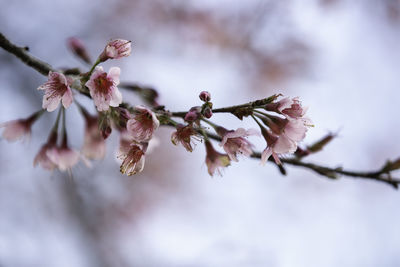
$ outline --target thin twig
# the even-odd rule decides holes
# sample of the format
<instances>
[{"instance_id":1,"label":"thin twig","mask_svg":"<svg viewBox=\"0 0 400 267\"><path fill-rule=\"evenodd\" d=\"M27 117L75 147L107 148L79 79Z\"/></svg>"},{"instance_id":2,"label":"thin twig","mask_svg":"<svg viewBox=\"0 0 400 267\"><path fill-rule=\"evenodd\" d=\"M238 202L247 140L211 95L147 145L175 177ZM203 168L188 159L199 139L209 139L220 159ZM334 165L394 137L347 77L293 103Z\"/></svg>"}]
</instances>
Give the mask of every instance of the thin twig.
<instances>
[{"instance_id":1,"label":"thin twig","mask_svg":"<svg viewBox=\"0 0 400 267\"><path fill-rule=\"evenodd\" d=\"M53 71L53 68L48 64L44 62L39 59L34 57L28 53L28 48L26 47L21 47L17 46L9 41L1 32L0 35L0 47L1 47L10 53L13 54L20 59L26 64L36 70L40 73L47 76L49 72L49 71Z\"/></svg>"}]
</instances>

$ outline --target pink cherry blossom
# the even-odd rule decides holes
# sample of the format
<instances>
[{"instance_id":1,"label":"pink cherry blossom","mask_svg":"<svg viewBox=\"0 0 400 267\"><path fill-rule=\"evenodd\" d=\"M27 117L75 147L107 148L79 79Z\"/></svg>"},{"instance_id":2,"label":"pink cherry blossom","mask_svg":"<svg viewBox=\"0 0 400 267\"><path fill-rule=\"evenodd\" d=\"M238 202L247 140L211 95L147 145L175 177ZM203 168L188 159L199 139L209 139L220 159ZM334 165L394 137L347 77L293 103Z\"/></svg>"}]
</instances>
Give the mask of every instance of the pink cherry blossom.
<instances>
[{"instance_id":1,"label":"pink cherry blossom","mask_svg":"<svg viewBox=\"0 0 400 267\"><path fill-rule=\"evenodd\" d=\"M307 130L309 125L307 125L303 120L299 119L297 120L289 120L285 127L284 126L283 132L282 134L286 136L290 139L295 142L299 142L303 140L305 138Z\"/></svg>"},{"instance_id":2,"label":"pink cherry blossom","mask_svg":"<svg viewBox=\"0 0 400 267\"><path fill-rule=\"evenodd\" d=\"M237 156L239 153L247 157L253 153L252 147L254 146L245 138L251 135L259 135L258 130L252 129L246 130L242 128L238 128L237 130L228 130L222 127L218 127L216 130L218 134L222 137L222 142L221 140L220 146L222 146L224 150L232 161L238 161Z\"/></svg>"},{"instance_id":3,"label":"pink cherry blossom","mask_svg":"<svg viewBox=\"0 0 400 267\"><path fill-rule=\"evenodd\" d=\"M118 59L122 57L128 57L131 53L131 41L120 39L117 39L110 41L106 46L104 50L100 56L100 61L103 62L109 59Z\"/></svg>"},{"instance_id":4,"label":"pink cherry blossom","mask_svg":"<svg viewBox=\"0 0 400 267\"><path fill-rule=\"evenodd\" d=\"M149 141L152 137L153 133L159 126L159 121L154 113L149 109L143 106L135 106L135 110L137 113L134 118L128 120L127 125L127 129L129 133L136 142L144 142Z\"/></svg>"},{"instance_id":5,"label":"pink cherry blossom","mask_svg":"<svg viewBox=\"0 0 400 267\"><path fill-rule=\"evenodd\" d=\"M261 158L261 164L265 164L271 155L272 155L276 163L279 165L281 164L279 157L280 154L294 153L297 147L297 146L296 142L290 139L285 135L280 135L278 136L274 134L269 130L263 129L262 133L267 143L267 146L262 153Z\"/></svg>"},{"instance_id":6,"label":"pink cherry blossom","mask_svg":"<svg viewBox=\"0 0 400 267\"><path fill-rule=\"evenodd\" d=\"M292 98L286 97L277 102L268 104L265 107L266 110L276 112L281 114L285 116L286 118L291 119L296 119L303 118L307 110L307 108L302 107L302 105L298 97Z\"/></svg>"},{"instance_id":7,"label":"pink cherry blossom","mask_svg":"<svg viewBox=\"0 0 400 267\"><path fill-rule=\"evenodd\" d=\"M277 103L280 103L278 110L284 115L288 118L296 119L301 118L306 114L307 108L303 108L300 101L299 101L298 97L296 97L292 99L291 100L287 98L283 99Z\"/></svg>"},{"instance_id":8,"label":"pink cherry blossom","mask_svg":"<svg viewBox=\"0 0 400 267\"><path fill-rule=\"evenodd\" d=\"M36 166L39 164L42 168L49 170L54 170L52 169L56 168L56 164L52 161L50 159L47 155L47 152L56 147L57 136L57 132L52 132L49 137L48 141L41 148L36 156L35 156L33 165Z\"/></svg>"},{"instance_id":9,"label":"pink cherry blossom","mask_svg":"<svg viewBox=\"0 0 400 267\"><path fill-rule=\"evenodd\" d=\"M260 118L264 123L264 124L268 126L275 135L286 135L290 139L296 142L299 142L303 140L308 129L306 129L310 126L304 118L294 119L281 118L281 117L269 115L264 117Z\"/></svg>"},{"instance_id":10,"label":"pink cherry blossom","mask_svg":"<svg viewBox=\"0 0 400 267\"><path fill-rule=\"evenodd\" d=\"M180 124L176 126L176 130L171 136L171 140L174 145L178 145L178 143L181 143L187 151L192 152L194 144L194 140L201 140L199 135L193 127L192 125L187 125L185 126Z\"/></svg>"},{"instance_id":11,"label":"pink cherry blossom","mask_svg":"<svg viewBox=\"0 0 400 267\"><path fill-rule=\"evenodd\" d=\"M60 171L65 171L70 169L75 165L78 163L80 156L79 152L75 150L63 145L64 146L57 147L53 147L49 149L47 149L46 154L46 155L56 166Z\"/></svg>"},{"instance_id":12,"label":"pink cherry blossom","mask_svg":"<svg viewBox=\"0 0 400 267\"><path fill-rule=\"evenodd\" d=\"M90 94L93 99L98 111L107 111L109 108L109 106L115 107L119 106L122 102L122 96L117 86L119 84L120 68L116 67L111 67L108 73L104 72L102 66L97 66L91 76L89 80L85 85L89 88Z\"/></svg>"},{"instance_id":13,"label":"pink cherry blossom","mask_svg":"<svg viewBox=\"0 0 400 267\"><path fill-rule=\"evenodd\" d=\"M0 128L4 128L4 129L2 134L3 138L10 142L13 142L24 137L29 137L31 133L31 128L32 122L25 119L19 119L0 124Z\"/></svg>"},{"instance_id":14,"label":"pink cherry blossom","mask_svg":"<svg viewBox=\"0 0 400 267\"><path fill-rule=\"evenodd\" d=\"M221 175L221 173L220 168L229 166L230 164L230 160L228 156L228 155L217 152L212 145L210 141L206 140L205 142L206 150L206 159L205 161L208 168L208 172L212 177L216 171Z\"/></svg>"},{"instance_id":15,"label":"pink cherry blossom","mask_svg":"<svg viewBox=\"0 0 400 267\"><path fill-rule=\"evenodd\" d=\"M64 107L67 108L70 106L73 100L72 91L70 87L73 81L71 78L67 77L63 74L58 72L54 72L50 71L48 77L48 81L42 85L38 87L38 90L45 90L45 94L43 97L43 102L42 107L50 112L54 111L58 106L61 100Z\"/></svg>"},{"instance_id":16,"label":"pink cherry blossom","mask_svg":"<svg viewBox=\"0 0 400 267\"><path fill-rule=\"evenodd\" d=\"M144 167L145 161L145 154L141 147L137 144L133 144L123 160L123 161L120 167L120 172L129 176L133 175L142 171Z\"/></svg>"},{"instance_id":17,"label":"pink cherry blossom","mask_svg":"<svg viewBox=\"0 0 400 267\"><path fill-rule=\"evenodd\" d=\"M84 143L82 149L82 153L86 158L98 160L104 158L106 148L106 144L104 139L98 127L98 117L90 115L86 112L84 116L86 124L85 126Z\"/></svg>"},{"instance_id":18,"label":"pink cherry blossom","mask_svg":"<svg viewBox=\"0 0 400 267\"><path fill-rule=\"evenodd\" d=\"M41 110L34 113L27 118L23 119L19 119L2 123L0 124L0 128L4 128L2 135L4 139L5 139L10 142L13 142L17 140L25 137L29 138L30 137L32 124L43 114L44 110Z\"/></svg>"},{"instance_id":19,"label":"pink cherry blossom","mask_svg":"<svg viewBox=\"0 0 400 267\"><path fill-rule=\"evenodd\" d=\"M120 172L129 176L133 175L142 171L144 167L145 161L145 153L148 147L148 143L138 143L133 140L131 135L126 131L123 132L121 132L120 141L120 147L119 152L117 158L123 161L122 162L120 168Z\"/></svg>"}]
</instances>

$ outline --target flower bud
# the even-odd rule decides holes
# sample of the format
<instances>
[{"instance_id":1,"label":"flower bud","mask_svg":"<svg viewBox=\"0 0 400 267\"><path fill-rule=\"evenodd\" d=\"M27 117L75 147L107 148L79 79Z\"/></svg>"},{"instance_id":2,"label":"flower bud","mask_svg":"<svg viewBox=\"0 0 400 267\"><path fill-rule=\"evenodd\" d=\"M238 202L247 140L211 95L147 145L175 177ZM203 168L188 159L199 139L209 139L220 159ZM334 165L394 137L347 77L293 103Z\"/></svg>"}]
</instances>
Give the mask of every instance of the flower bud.
<instances>
[{"instance_id":1,"label":"flower bud","mask_svg":"<svg viewBox=\"0 0 400 267\"><path fill-rule=\"evenodd\" d=\"M184 120L189 122L193 122L199 119L200 115L201 107L195 106L197 107L192 107L186 115L185 114Z\"/></svg>"},{"instance_id":2,"label":"flower bud","mask_svg":"<svg viewBox=\"0 0 400 267\"><path fill-rule=\"evenodd\" d=\"M102 113L98 113L100 114L99 119L99 126L98 126L103 138L106 139L108 138L112 131L110 119L107 114Z\"/></svg>"},{"instance_id":3,"label":"flower bud","mask_svg":"<svg viewBox=\"0 0 400 267\"><path fill-rule=\"evenodd\" d=\"M206 91L202 91L199 95L199 98L203 101L205 102L209 102L211 99L211 95L210 93Z\"/></svg>"},{"instance_id":4,"label":"flower bud","mask_svg":"<svg viewBox=\"0 0 400 267\"><path fill-rule=\"evenodd\" d=\"M69 37L67 41L67 45L75 55L81 59L85 62L89 64L91 63L91 60L89 55L83 42L79 39L75 37Z\"/></svg>"},{"instance_id":5,"label":"flower bud","mask_svg":"<svg viewBox=\"0 0 400 267\"><path fill-rule=\"evenodd\" d=\"M206 107L203 112L203 114L207 119L211 118L213 114L211 108L207 107Z\"/></svg>"}]
</instances>

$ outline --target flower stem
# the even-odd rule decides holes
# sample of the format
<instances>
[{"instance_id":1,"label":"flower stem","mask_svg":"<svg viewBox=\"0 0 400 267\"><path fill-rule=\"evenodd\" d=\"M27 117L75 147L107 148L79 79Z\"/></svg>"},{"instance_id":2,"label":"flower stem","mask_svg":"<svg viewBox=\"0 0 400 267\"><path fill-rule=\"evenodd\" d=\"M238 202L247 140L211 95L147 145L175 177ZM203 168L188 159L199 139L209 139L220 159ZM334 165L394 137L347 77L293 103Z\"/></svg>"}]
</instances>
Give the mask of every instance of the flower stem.
<instances>
[{"instance_id":1,"label":"flower stem","mask_svg":"<svg viewBox=\"0 0 400 267\"><path fill-rule=\"evenodd\" d=\"M258 121L254 115L251 115L251 116L261 129L261 130L265 130L265 127Z\"/></svg>"},{"instance_id":2,"label":"flower stem","mask_svg":"<svg viewBox=\"0 0 400 267\"><path fill-rule=\"evenodd\" d=\"M58 112L56 120L54 125L51 131L52 132L57 132L60 118L63 107L61 107Z\"/></svg>"},{"instance_id":3,"label":"flower stem","mask_svg":"<svg viewBox=\"0 0 400 267\"><path fill-rule=\"evenodd\" d=\"M204 118L201 118L201 120L202 120L211 126L216 130L216 129L221 126L219 126L215 124L209 120Z\"/></svg>"},{"instance_id":4,"label":"flower stem","mask_svg":"<svg viewBox=\"0 0 400 267\"><path fill-rule=\"evenodd\" d=\"M253 112L254 112L258 113L267 117L270 116L270 115L264 112L254 109Z\"/></svg>"},{"instance_id":5,"label":"flower stem","mask_svg":"<svg viewBox=\"0 0 400 267\"><path fill-rule=\"evenodd\" d=\"M98 58L89 71L87 75L87 77L90 77L96 66L101 62L99 58Z\"/></svg>"},{"instance_id":6,"label":"flower stem","mask_svg":"<svg viewBox=\"0 0 400 267\"><path fill-rule=\"evenodd\" d=\"M62 132L63 136L62 141L62 146L67 146L67 140L66 123L66 114L65 109L66 108L62 107L62 113L63 117L62 124Z\"/></svg>"}]
</instances>

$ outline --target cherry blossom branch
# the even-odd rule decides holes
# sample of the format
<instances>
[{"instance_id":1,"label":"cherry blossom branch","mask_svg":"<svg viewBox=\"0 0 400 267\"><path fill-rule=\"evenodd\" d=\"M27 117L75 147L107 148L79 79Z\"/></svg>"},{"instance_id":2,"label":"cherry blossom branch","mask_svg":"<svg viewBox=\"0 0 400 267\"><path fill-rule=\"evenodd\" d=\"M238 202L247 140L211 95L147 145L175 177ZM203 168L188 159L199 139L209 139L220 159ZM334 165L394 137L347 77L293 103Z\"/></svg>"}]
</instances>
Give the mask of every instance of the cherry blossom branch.
<instances>
[{"instance_id":1,"label":"cherry blossom branch","mask_svg":"<svg viewBox=\"0 0 400 267\"><path fill-rule=\"evenodd\" d=\"M283 158L280 160L285 163L290 165L303 167L312 170L317 173L328 178L336 179L341 175L356 178L368 179L377 181L385 183L392 186L396 189L398 189L400 183L400 179L394 178L391 177L389 172L385 171L383 167L379 171L365 172L344 170L342 167L334 168L323 166L311 163L304 162L297 159L291 158L287 159ZM251 156L254 158L261 158L261 154L256 152Z\"/></svg>"},{"instance_id":2,"label":"cherry blossom branch","mask_svg":"<svg viewBox=\"0 0 400 267\"><path fill-rule=\"evenodd\" d=\"M341 175L356 178L368 179L377 181L385 183L392 186L396 189L398 189L400 183L400 179L392 178L389 173L391 173L385 170L385 166L378 171L366 172L353 171L345 170L341 167L335 168L328 167L311 163L304 162L298 159L294 158L282 158L281 161L286 164L290 165L303 167L311 170L321 175L331 179L337 179ZM219 142L222 140L221 137L206 130L207 137ZM255 152L250 156L253 158L261 159L261 152ZM286 175L286 170L282 166L278 165L281 174ZM272 158L270 158L269 161L274 162ZM169 124L170 127L175 125Z\"/></svg>"},{"instance_id":3,"label":"cherry blossom branch","mask_svg":"<svg viewBox=\"0 0 400 267\"><path fill-rule=\"evenodd\" d=\"M328 178L335 179L340 175L356 178L360 178L373 180L385 183L392 186L397 189L400 183L400 179L392 178L390 172L399 168L399 159L393 163L389 162L378 171L366 172L344 170L343 168L332 168L311 163L303 162L299 156L298 158L282 158L281 161L286 164L306 168ZM135 84L123 83L119 86L137 93L158 112L160 118L165 117L166 119L160 120L162 125L175 127L179 124L168 116L184 118L187 112L162 112L164 106L159 106L156 100L158 93L153 88L145 87ZM47 76L53 69L50 65L29 54L27 47L20 47L10 42L4 35L0 33L0 47L17 57L27 65L38 71L40 73ZM262 108L266 105L273 102L279 95L273 95L273 96L244 104L221 108L211 109L212 113L232 113L240 119L247 116L251 115L256 108ZM221 141L221 137L203 129L196 131L203 136L216 141ZM250 156L253 158L262 158L260 152L255 152ZM286 171L282 165L278 165L282 174L286 175ZM80 93L90 97L90 95L85 90L79 90ZM73 69L73 74L78 75L80 74L79 70ZM124 106L131 107L127 104L123 103ZM268 161L274 161L270 157Z\"/></svg>"}]
</instances>

